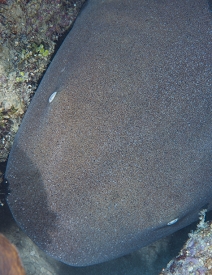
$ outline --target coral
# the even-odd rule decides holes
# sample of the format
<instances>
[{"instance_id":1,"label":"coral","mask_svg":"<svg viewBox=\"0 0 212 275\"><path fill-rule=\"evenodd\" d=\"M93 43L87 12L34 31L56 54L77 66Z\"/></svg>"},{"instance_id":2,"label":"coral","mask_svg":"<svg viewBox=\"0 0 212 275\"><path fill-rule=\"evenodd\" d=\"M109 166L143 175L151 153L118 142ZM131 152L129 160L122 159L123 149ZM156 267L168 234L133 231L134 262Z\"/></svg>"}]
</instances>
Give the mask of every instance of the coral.
<instances>
[{"instance_id":1,"label":"coral","mask_svg":"<svg viewBox=\"0 0 212 275\"><path fill-rule=\"evenodd\" d=\"M56 42L63 32L69 28L74 21L80 8L85 0L74 0L76 1L60 0L53 1L47 0L9 0L7 1L0 1L0 162L5 161L12 145L14 138L31 98L37 87L38 83L50 60L51 56L54 51Z\"/></svg>"},{"instance_id":2,"label":"coral","mask_svg":"<svg viewBox=\"0 0 212 275\"><path fill-rule=\"evenodd\" d=\"M16 247L11 243L9 241L3 234L0 234L0 274L20 275L24 275L26 274L22 265L21 259L20 258Z\"/></svg>"},{"instance_id":3,"label":"coral","mask_svg":"<svg viewBox=\"0 0 212 275\"><path fill-rule=\"evenodd\" d=\"M195 274L196 275L212 275L212 221L208 222L205 222L205 216L206 210L200 211L200 221L195 232L191 232L189 235L189 238L177 257L169 262L166 269L163 269L160 275L183 275L181 274L191 275Z\"/></svg>"}]
</instances>

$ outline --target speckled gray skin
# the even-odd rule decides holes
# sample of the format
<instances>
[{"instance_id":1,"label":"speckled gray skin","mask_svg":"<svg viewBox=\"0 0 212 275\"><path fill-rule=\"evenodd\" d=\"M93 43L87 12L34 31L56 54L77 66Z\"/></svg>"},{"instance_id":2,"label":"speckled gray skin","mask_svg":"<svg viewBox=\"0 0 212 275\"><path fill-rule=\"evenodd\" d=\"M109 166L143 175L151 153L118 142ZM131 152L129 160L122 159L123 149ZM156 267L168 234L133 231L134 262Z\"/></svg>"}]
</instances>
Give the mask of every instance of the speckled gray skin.
<instances>
[{"instance_id":1,"label":"speckled gray skin","mask_svg":"<svg viewBox=\"0 0 212 275\"><path fill-rule=\"evenodd\" d=\"M161 1L147 0L89 0L47 71L32 101L18 133L10 156L6 173L11 193L8 197L8 203L17 222L42 249L54 257L71 265L82 266L106 261L131 252L181 228L198 218L199 209L212 200L212 89L211 72L211 18L206 0L165 0ZM50 104L49 96L56 90L57 94ZM173 219L179 219L176 223L168 225Z\"/></svg>"}]
</instances>

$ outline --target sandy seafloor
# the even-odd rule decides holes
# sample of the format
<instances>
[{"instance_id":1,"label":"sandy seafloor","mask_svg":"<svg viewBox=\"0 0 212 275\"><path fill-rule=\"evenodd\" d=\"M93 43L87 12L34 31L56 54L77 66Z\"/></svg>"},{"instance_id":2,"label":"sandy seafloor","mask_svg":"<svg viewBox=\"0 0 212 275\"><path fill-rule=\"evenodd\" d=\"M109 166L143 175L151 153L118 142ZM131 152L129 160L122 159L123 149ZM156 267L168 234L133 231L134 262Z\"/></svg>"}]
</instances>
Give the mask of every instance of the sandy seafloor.
<instances>
[{"instance_id":1,"label":"sandy seafloor","mask_svg":"<svg viewBox=\"0 0 212 275\"><path fill-rule=\"evenodd\" d=\"M151 245L133 253L111 261L100 264L87 267L72 267L57 261L47 255L37 247L17 225L13 218L6 204L0 208L0 232L4 234L18 249L21 258L27 275L36 275L40 274L51 275L123 275L158 275L163 267L165 267L170 260L178 254L184 243L188 239L188 234L191 230L195 230L197 222L167 237L152 244ZM211 211L208 216L211 216Z\"/></svg>"}]
</instances>

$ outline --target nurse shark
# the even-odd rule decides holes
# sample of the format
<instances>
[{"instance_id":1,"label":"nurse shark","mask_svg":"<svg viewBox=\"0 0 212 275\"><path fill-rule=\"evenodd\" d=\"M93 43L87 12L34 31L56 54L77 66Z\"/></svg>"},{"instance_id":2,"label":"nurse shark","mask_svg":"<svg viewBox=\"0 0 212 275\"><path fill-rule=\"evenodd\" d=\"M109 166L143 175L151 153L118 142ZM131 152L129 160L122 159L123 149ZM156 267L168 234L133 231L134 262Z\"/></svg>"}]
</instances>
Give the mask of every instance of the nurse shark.
<instances>
[{"instance_id":1,"label":"nurse shark","mask_svg":"<svg viewBox=\"0 0 212 275\"><path fill-rule=\"evenodd\" d=\"M104 262L127 254L151 243L197 220L199 211L207 204L210 210L212 197L212 122L211 31L212 21L207 1L203 0L144 0L88 0L50 65L41 82L26 113L16 137L8 161L6 175L10 191L7 201L13 215L18 224L38 246L54 258L73 266L84 266Z\"/></svg>"}]
</instances>

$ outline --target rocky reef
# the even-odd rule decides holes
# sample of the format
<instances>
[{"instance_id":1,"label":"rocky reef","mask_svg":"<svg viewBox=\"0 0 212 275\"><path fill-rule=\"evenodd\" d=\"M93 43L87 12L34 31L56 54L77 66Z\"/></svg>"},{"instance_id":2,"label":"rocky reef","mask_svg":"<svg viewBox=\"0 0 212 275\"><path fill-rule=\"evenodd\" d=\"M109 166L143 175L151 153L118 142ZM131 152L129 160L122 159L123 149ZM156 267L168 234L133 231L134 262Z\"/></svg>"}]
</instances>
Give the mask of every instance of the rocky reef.
<instances>
[{"instance_id":1,"label":"rocky reef","mask_svg":"<svg viewBox=\"0 0 212 275\"><path fill-rule=\"evenodd\" d=\"M163 269L160 275L180 275L184 274L189 275L212 275L212 221L208 222L205 222L205 216L206 210L200 211L200 221L198 225L197 224L197 229L189 234L189 238L176 258L170 261L165 269Z\"/></svg>"},{"instance_id":2,"label":"rocky reef","mask_svg":"<svg viewBox=\"0 0 212 275\"><path fill-rule=\"evenodd\" d=\"M9 242L9 240L2 234L0 234L0 274L20 275L25 275L25 272L22 265L21 261L19 257L18 252L15 246Z\"/></svg>"},{"instance_id":3,"label":"rocky reef","mask_svg":"<svg viewBox=\"0 0 212 275\"><path fill-rule=\"evenodd\" d=\"M71 25L74 21L81 7L85 0L72 0L74 1L62 0L53 1L45 0L6 0L0 2L0 163L6 160L12 145L15 134L17 131L32 96L38 85L40 79L50 61L51 57L55 50L56 42L61 36Z\"/></svg>"}]
</instances>

